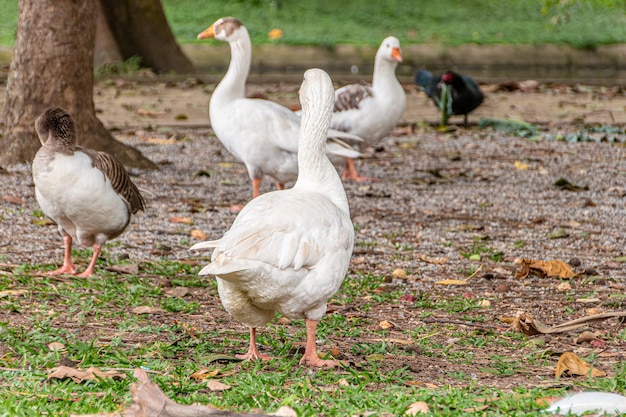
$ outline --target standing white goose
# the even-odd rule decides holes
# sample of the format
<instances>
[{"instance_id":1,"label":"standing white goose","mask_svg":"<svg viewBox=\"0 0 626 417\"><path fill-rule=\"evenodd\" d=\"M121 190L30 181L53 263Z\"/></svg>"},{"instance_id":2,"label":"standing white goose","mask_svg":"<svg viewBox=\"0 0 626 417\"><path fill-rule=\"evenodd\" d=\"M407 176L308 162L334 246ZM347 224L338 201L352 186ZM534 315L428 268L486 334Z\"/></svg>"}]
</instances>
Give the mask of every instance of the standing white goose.
<instances>
[{"instance_id":1,"label":"standing white goose","mask_svg":"<svg viewBox=\"0 0 626 417\"><path fill-rule=\"evenodd\" d=\"M406 94L395 73L397 65L403 61L399 41L396 37L390 36L383 40L376 53L372 81L372 85L354 84L347 85L337 90L335 94L335 105L331 128L356 135L364 139L369 145L373 145L393 128L401 118L406 107ZM369 179L359 175L352 159L348 158L345 169L342 174L342 179L363 180Z\"/></svg>"},{"instance_id":2,"label":"standing white goose","mask_svg":"<svg viewBox=\"0 0 626 417\"><path fill-rule=\"evenodd\" d=\"M350 217L347 197L340 178L324 151L327 131L331 116L333 103L333 87L329 76L321 69L310 69L305 72L300 94L303 115L298 152L299 175L293 189L267 193L249 202L239 213L229 231L219 240L198 243L190 249L214 248L210 264L200 270L200 275L216 275L221 300L225 308L234 318L250 326L250 346L248 352L240 357L246 359L266 358L257 351L255 340L255 329L268 323L277 311L292 319L305 318L307 334L305 354L300 362L313 366L334 366L336 361L320 359L316 352L315 335L318 322L326 312L327 301L339 288L347 272L354 244L354 231Z\"/></svg>"},{"instance_id":3,"label":"standing white goose","mask_svg":"<svg viewBox=\"0 0 626 417\"><path fill-rule=\"evenodd\" d=\"M83 246L93 246L93 256L86 270L78 277L88 277L92 275L102 246L107 240L117 237L125 230L131 219L131 215L144 208L144 200L121 163L109 154L77 146L74 122L65 110L58 108L50 108L36 119L35 128L42 144L33 161L32 170L36 196L38 202L45 215L56 223L65 245L63 265L58 269L47 273L47 275L74 274L77 270L71 259L71 242L76 241Z\"/></svg>"},{"instance_id":4,"label":"standing white goose","mask_svg":"<svg viewBox=\"0 0 626 417\"><path fill-rule=\"evenodd\" d=\"M260 194L261 179L265 174L276 181L278 189L283 189L285 183L297 179L297 156L300 116L283 106L268 100L245 98L245 86L250 67L252 50L250 38L246 28L238 19L231 17L224 17L219 19L203 32L198 35L198 39L213 38L230 43L231 59L227 72L212 94L209 106L209 113L212 129L222 144L238 159L244 163L252 183L254 199ZM329 140L326 152L341 156L355 158L361 155L340 141ZM341 132L335 132L330 136L354 140L361 139Z\"/></svg>"}]
</instances>

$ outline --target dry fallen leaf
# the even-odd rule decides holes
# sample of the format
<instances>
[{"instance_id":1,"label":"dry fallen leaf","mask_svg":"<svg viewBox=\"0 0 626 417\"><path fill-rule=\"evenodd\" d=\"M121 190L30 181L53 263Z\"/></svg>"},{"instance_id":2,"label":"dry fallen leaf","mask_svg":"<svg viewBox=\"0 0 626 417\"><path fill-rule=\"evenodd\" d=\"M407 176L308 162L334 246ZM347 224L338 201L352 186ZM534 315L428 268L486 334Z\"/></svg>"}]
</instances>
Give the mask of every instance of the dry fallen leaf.
<instances>
[{"instance_id":1,"label":"dry fallen leaf","mask_svg":"<svg viewBox=\"0 0 626 417\"><path fill-rule=\"evenodd\" d=\"M594 340L598 340L598 339L597 335L592 332L588 331L583 331L574 341L575 344L579 344L587 342L590 342Z\"/></svg>"},{"instance_id":2,"label":"dry fallen leaf","mask_svg":"<svg viewBox=\"0 0 626 417\"><path fill-rule=\"evenodd\" d=\"M530 168L530 165L527 164L518 160L515 160L514 163L514 167L519 170L526 170Z\"/></svg>"},{"instance_id":3,"label":"dry fallen leaf","mask_svg":"<svg viewBox=\"0 0 626 417\"><path fill-rule=\"evenodd\" d=\"M191 218L185 217L179 217L176 216L172 217L168 220L172 223L179 223L186 224L190 225L193 224L193 220Z\"/></svg>"},{"instance_id":4,"label":"dry fallen leaf","mask_svg":"<svg viewBox=\"0 0 626 417\"><path fill-rule=\"evenodd\" d=\"M207 388L211 391L223 391L227 390L231 388L232 387L219 381L215 380L211 380L207 381Z\"/></svg>"},{"instance_id":5,"label":"dry fallen leaf","mask_svg":"<svg viewBox=\"0 0 626 417\"><path fill-rule=\"evenodd\" d=\"M392 273L392 276L399 279L403 279L406 278L406 272L404 269L398 268L399 269L395 269Z\"/></svg>"},{"instance_id":6,"label":"dry fallen leaf","mask_svg":"<svg viewBox=\"0 0 626 417\"><path fill-rule=\"evenodd\" d=\"M126 378L125 374L114 370L104 371L94 367L91 367L85 370L82 370L65 366L61 366L49 370L48 379L64 379L71 378L74 382L79 383L90 380L105 379L103 378L121 379Z\"/></svg>"},{"instance_id":7,"label":"dry fallen leaf","mask_svg":"<svg viewBox=\"0 0 626 417\"><path fill-rule=\"evenodd\" d=\"M442 280L435 283L437 285L467 285L467 281L462 280L450 279L445 279L447 280Z\"/></svg>"},{"instance_id":8,"label":"dry fallen leaf","mask_svg":"<svg viewBox=\"0 0 626 417\"><path fill-rule=\"evenodd\" d=\"M164 313L164 310L160 308L156 307L146 306L138 306L134 308L133 308L132 312L135 314L153 314Z\"/></svg>"},{"instance_id":9,"label":"dry fallen leaf","mask_svg":"<svg viewBox=\"0 0 626 417\"><path fill-rule=\"evenodd\" d=\"M551 327L547 326L535 319L529 313L523 313L516 317L502 317L498 320L510 324L512 329L523 333L530 336L540 334L549 334L566 332L577 329L586 325L591 322L600 321L614 317L626 317L626 312L611 312L583 317L573 320Z\"/></svg>"},{"instance_id":10,"label":"dry fallen leaf","mask_svg":"<svg viewBox=\"0 0 626 417\"><path fill-rule=\"evenodd\" d=\"M386 320L384 320L379 323L379 325L380 327L385 330L391 329L395 327L394 324Z\"/></svg>"},{"instance_id":11,"label":"dry fallen leaf","mask_svg":"<svg viewBox=\"0 0 626 417\"><path fill-rule=\"evenodd\" d=\"M191 237L196 240L203 241L207 239L207 235L202 230L198 229L192 229L190 232Z\"/></svg>"},{"instance_id":12,"label":"dry fallen leaf","mask_svg":"<svg viewBox=\"0 0 626 417\"><path fill-rule=\"evenodd\" d=\"M197 381L201 381L206 379L215 377L219 372L219 370L215 369L216 370L211 370L204 368L202 368L192 374L190 377L191 378Z\"/></svg>"},{"instance_id":13,"label":"dry fallen leaf","mask_svg":"<svg viewBox=\"0 0 626 417\"><path fill-rule=\"evenodd\" d=\"M3 194L2 199L10 203L12 203L18 205L23 205L23 200L19 197L8 195L4 195Z\"/></svg>"},{"instance_id":14,"label":"dry fallen leaf","mask_svg":"<svg viewBox=\"0 0 626 417\"><path fill-rule=\"evenodd\" d=\"M281 417L298 417L298 415L296 411L291 407L287 406L281 406L277 411L269 415L271 415Z\"/></svg>"},{"instance_id":15,"label":"dry fallen leaf","mask_svg":"<svg viewBox=\"0 0 626 417\"><path fill-rule=\"evenodd\" d=\"M578 356L572 352L565 352L560 357L557 363L555 371L555 377L558 378L562 376L566 372L571 375L576 375L596 377L602 377L606 376L606 373L596 368L594 368Z\"/></svg>"},{"instance_id":16,"label":"dry fallen leaf","mask_svg":"<svg viewBox=\"0 0 626 417\"><path fill-rule=\"evenodd\" d=\"M576 275L567 264L562 261L558 260L543 261L526 258L516 259L515 263L521 265L515 276L518 279L525 279L530 273L538 276L541 278L546 277L557 277L566 279L570 279Z\"/></svg>"},{"instance_id":17,"label":"dry fallen leaf","mask_svg":"<svg viewBox=\"0 0 626 417\"><path fill-rule=\"evenodd\" d=\"M139 269L138 265L132 264L126 264L122 265L115 265L105 268L109 271L118 273L123 274L137 274L139 270Z\"/></svg>"},{"instance_id":18,"label":"dry fallen leaf","mask_svg":"<svg viewBox=\"0 0 626 417\"><path fill-rule=\"evenodd\" d=\"M416 260L417 259L423 262L435 264L444 264L448 262L449 258L443 257L430 257L426 255L420 254L416 256Z\"/></svg>"},{"instance_id":19,"label":"dry fallen leaf","mask_svg":"<svg viewBox=\"0 0 626 417\"><path fill-rule=\"evenodd\" d=\"M55 352L56 351L60 352L65 350L65 345L59 342L52 342L48 344L48 348L51 352Z\"/></svg>"},{"instance_id":20,"label":"dry fallen leaf","mask_svg":"<svg viewBox=\"0 0 626 417\"><path fill-rule=\"evenodd\" d=\"M181 298L185 296L189 293L189 289L186 287L173 287L165 292L166 295L172 297L181 297Z\"/></svg>"},{"instance_id":21,"label":"dry fallen leaf","mask_svg":"<svg viewBox=\"0 0 626 417\"><path fill-rule=\"evenodd\" d=\"M283 36L283 32L282 30L278 28L273 28L268 34L268 38L271 40L277 40L282 38Z\"/></svg>"},{"instance_id":22,"label":"dry fallen leaf","mask_svg":"<svg viewBox=\"0 0 626 417\"><path fill-rule=\"evenodd\" d=\"M409 406L405 412L404 415L409 416L414 416L423 413L427 413L429 412L429 408L426 402L420 401L410 404Z\"/></svg>"},{"instance_id":23,"label":"dry fallen leaf","mask_svg":"<svg viewBox=\"0 0 626 417\"><path fill-rule=\"evenodd\" d=\"M4 290L0 291L0 298L10 296L20 296L28 293L28 291L23 289L19 289L21 290Z\"/></svg>"}]
</instances>

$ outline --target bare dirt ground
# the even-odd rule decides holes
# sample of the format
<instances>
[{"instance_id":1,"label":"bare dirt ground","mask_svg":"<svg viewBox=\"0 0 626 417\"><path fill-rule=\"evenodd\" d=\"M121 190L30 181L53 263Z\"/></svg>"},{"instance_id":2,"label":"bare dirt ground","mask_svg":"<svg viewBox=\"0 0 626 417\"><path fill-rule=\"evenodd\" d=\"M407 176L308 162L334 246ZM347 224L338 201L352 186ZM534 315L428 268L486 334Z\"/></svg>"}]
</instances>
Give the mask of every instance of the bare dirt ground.
<instances>
[{"instance_id":1,"label":"bare dirt ground","mask_svg":"<svg viewBox=\"0 0 626 417\"><path fill-rule=\"evenodd\" d=\"M437 110L425 96L407 85L409 105L401 125L415 126L414 133L388 136L359 166L363 174L380 180L368 183L346 183L357 239L350 275L362 273L386 276L389 282L356 300L348 309L331 305L329 310L363 319L374 331L384 319L393 325L388 337L416 355L388 358L383 365L392 368L408 366L422 382L459 384L461 373L479 383L507 389L517 386L556 385L553 368L559 353L573 351L584 357L595 352L597 366L606 370L626 359L626 339L613 337L624 330L624 324L612 319L588 325L602 342L577 344L573 340L583 329L568 333L533 337L546 355L545 366L530 365L510 373L494 373L494 356L523 363L526 355L537 354L537 343L494 344L474 347L460 344L452 329L470 334L495 333L508 340L509 326L499 318L527 313L550 326L590 314L625 310L626 264L619 259L626 254L624 134L608 134L619 141L569 143L544 138L577 132L588 123L626 127L626 95L618 88L542 85L534 91L497 92L494 86L483 86L489 93L485 104L469 117L472 124L447 133L438 132L430 125L438 120ZM137 263L162 259L198 260L186 250L194 242L190 230L199 229L209 237L220 237L236 216L229 209L230 205L247 203L252 191L244 167L225 151L210 130L207 111L212 85L189 81L150 81L114 80L98 83L95 99L100 118L120 140L133 144L160 166L160 171L132 171L136 184L143 190L149 204L104 256L112 260L128 257ZM62 258L62 242L54 227L33 226L31 213L37 208L29 166L20 166L1 176L0 253L4 272L21 263L59 263ZM579 275L567 281L556 278L515 278L515 258L556 259L568 262ZM476 127L479 117L511 117L539 124L537 141ZM188 295L203 305L194 325L201 329L219 321L224 328L246 330L228 318L216 299L198 289ZM404 333L419 326L438 326L431 339L447 349L438 357L423 355ZM426 318L423 309L414 307L415 301L429 296L436 305L449 298L490 301L482 307L458 312L434 308ZM251 86L250 90L291 106L297 104L297 85L261 84ZM377 293L400 289L403 296L392 303L381 303L369 311L361 307ZM364 360L349 349L357 340L335 338L331 341L345 359L358 364ZM469 364L453 359L456 353L471 350L475 359ZM582 188L576 191L555 186L560 177ZM444 279L466 280L468 285L436 285ZM466 255L484 249L481 260L469 260ZM395 269L406 270L406 278L393 278ZM193 225L171 221L175 217L192 219ZM487 255L502 252L501 261L489 260ZM101 323L97 335L104 338L108 327ZM163 321L175 321L175 314L162 316ZM264 192L272 189L271 181L264 181ZM570 290L558 287L565 282L571 286ZM138 335L128 334L129 343Z\"/></svg>"}]
</instances>

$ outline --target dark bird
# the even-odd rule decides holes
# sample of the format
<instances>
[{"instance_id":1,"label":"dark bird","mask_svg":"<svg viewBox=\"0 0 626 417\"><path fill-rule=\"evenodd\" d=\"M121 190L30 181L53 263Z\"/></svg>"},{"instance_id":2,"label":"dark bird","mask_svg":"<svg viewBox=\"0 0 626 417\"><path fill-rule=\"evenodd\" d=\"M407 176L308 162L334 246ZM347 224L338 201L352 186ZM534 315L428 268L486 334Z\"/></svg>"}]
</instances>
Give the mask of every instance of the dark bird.
<instances>
[{"instance_id":1,"label":"dark bird","mask_svg":"<svg viewBox=\"0 0 626 417\"><path fill-rule=\"evenodd\" d=\"M36 198L45 215L56 223L65 243L64 264L58 269L46 275L75 274L76 268L71 259L71 249L73 241L93 248L93 255L89 267L78 277L88 277L92 275L103 244L108 240L119 236L127 227L133 214L144 209L144 200L136 186L131 181L129 175L121 163L108 153L96 151L78 146L74 122L65 110L58 108L50 108L36 119L35 128L42 144L33 161L32 169Z\"/></svg>"},{"instance_id":2,"label":"dark bird","mask_svg":"<svg viewBox=\"0 0 626 417\"><path fill-rule=\"evenodd\" d=\"M442 108L442 84L446 85L450 92L449 96L451 102L443 106L446 110L443 120L452 115L464 115L464 123L467 124L467 115L479 106L483 102L484 96L475 80L468 76L451 71L447 71L439 76L435 76L427 70L421 69L417 73L415 79L416 84L422 88L438 107Z\"/></svg>"}]
</instances>

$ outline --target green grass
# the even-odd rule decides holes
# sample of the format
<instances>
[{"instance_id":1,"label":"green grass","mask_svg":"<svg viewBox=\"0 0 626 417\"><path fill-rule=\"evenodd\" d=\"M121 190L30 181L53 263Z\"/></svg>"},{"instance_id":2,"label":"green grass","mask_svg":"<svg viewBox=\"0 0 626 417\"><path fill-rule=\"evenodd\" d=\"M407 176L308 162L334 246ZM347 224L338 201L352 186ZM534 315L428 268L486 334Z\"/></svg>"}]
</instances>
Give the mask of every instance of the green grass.
<instances>
[{"instance_id":1,"label":"green grass","mask_svg":"<svg viewBox=\"0 0 626 417\"><path fill-rule=\"evenodd\" d=\"M236 16L246 24L255 43L270 43L267 34L272 28L283 29L284 37L277 42L286 44L332 46L342 43L378 45L383 37L393 34L404 43L428 43L455 45L467 43L488 44L498 43L513 44L540 44L563 43L582 48L592 48L599 45L626 42L626 0L571 0L563 3L553 0L470 0L462 2L455 0L426 1L388 0L365 2L357 0L342 1L314 0L162 0L175 37L182 43L196 42L196 35L222 16ZM17 17L17 0L0 0L3 12L0 21L0 45L11 46Z\"/></svg>"},{"instance_id":2,"label":"green grass","mask_svg":"<svg viewBox=\"0 0 626 417\"><path fill-rule=\"evenodd\" d=\"M260 363L224 361L222 356L246 350L247 332L230 319L219 305L215 282L197 276L197 266L169 261L140 264L137 275L117 275L105 271L102 260L97 274L89 279L39 277L30 273L50 269L48 265L23 265L12 270L13 274L0 274L0 290L26 290L26 294L0 297L0 416L66 415L116 411L129 402L133 368L142 367L167 396L184 405L197 402L231 410L272 412L284 405L293 407L300 416L360 415L369 411L384 416L402 415L409 405L419 400L428 403L432 416L474 415L473 409L487 404L486 415L535 416L541 409L535 399L564 393L555 382L547 388L534 388L538 382L532 370L554 366L554 358L542 344L519 333L460 327L452 322L438 322L436 318L447 317L480 324L493 322L493 317L480 308L479 300L460 294L413 293L411 301L401 301L403 290L384 290L384 277L364 273L349 276L331 303L335 311L321 320L317 336L323 346L321 354L336 343L354 362L344 368L315 370L298 365L301 353L293 344L304 340L304 321L274 322L258 333L258 345L276 359ZM79 368L97 367L103 370L119 370L126 378L78 382L47 378L47 371L61 363L73 363ZM594 380L579 379L565 383L588 389L622 392L626 389L626 365L622 363L610 371L610 377ZM378 327L379 312L386 307L434 320L392 331ZM479 384L470 367L493 381L526 374L529 383L505 390ZM211 392L204 381L196 381L190 376L201 368L217 372L217 380L232 387L222 392ZM428 359L437 364L450 364L453 370L437 379L437 371L419 370ZM134 314L134 307L150 306L164 309L160 314ZM190 291L182 298L168 295L169 289L182 286ZM50 351L50 342L62 343L64 350ZM75 255L85 263L88 255L76 250ZM484 349L497 350L498 355L485 355ZM410 341L411 346L395 342L397 338ZM615 337L626 338L626 330ZM435 379L423 378L430 373Z\"/></svg>"}]
</instances>

